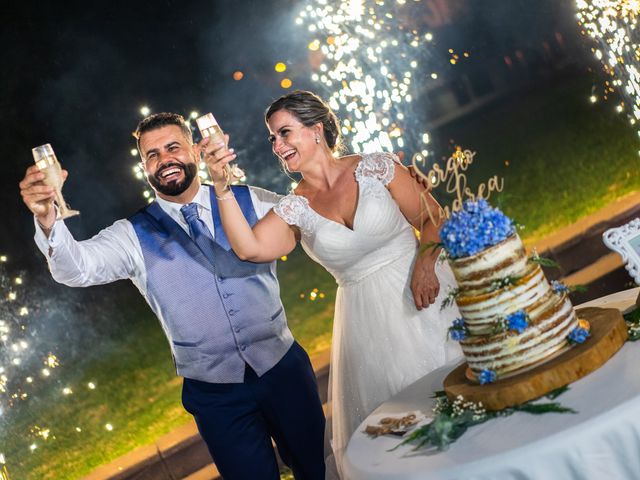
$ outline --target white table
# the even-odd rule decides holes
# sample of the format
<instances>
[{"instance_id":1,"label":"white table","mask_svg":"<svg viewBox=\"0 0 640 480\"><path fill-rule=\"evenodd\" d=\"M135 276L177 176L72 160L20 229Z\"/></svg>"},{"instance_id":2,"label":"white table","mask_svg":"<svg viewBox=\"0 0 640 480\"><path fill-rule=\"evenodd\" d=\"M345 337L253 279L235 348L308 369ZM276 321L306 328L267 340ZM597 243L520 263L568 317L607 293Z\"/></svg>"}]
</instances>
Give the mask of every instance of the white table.
<instances>
[{"instance_id":1,"label":"white table","mask_svg":"<svg viewBox=\"0 0 640 480\"><path fill-rule=\"evenodd\" d=\"M563 405L573 408L578 414L547 413L539 416L519 412L507 417L494 419L470 429L446 451L413 451L411 446L404 446L392 452L387 451L401 442L398 438L385 436L372 439L363 433L365 426L377 424L380 418L415 412L430 415L433 404L432 392L442 389L442 382L454 365L445 366L425 376L376 409L363 423L350 440L345 457L345 478L351 480L406 480L419 479L440 480L461 479L514 480L537 479L541 480L582 479L640 479L640 342L629 342L601 368L572 384L569 390L556 399ZM623 312L633 305L640 289L634 288L578 306L597 306L618 308Z\"/></svg>"}]
</instances>

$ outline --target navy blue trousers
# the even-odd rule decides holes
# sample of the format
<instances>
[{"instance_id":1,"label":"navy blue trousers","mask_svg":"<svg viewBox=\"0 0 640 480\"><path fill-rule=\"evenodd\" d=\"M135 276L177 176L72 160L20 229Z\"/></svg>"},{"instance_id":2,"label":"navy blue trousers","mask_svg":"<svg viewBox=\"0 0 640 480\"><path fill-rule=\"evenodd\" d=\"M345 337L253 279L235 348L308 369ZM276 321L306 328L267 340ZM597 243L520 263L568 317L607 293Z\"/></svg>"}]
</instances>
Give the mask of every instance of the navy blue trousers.
<instances>
[{"instance_id":1,"label":"navy blue trousers","mask_svg":"<svg viewBox=\"0 0 640 480\"><path fill-rule=\"evenodd\" d=\"M271 439L275 441L281 458L291 469L297 480L324 480L324 430L325 422L314 373L308 355L295 341L292 346L282 359L270 370L260 378L247 364L243 383L215 384L184 378L182 399L185 409L194 416L200 433L207 445L218 470L225 480L279 480L279 471Z\"/></svg>"}]
</instances>

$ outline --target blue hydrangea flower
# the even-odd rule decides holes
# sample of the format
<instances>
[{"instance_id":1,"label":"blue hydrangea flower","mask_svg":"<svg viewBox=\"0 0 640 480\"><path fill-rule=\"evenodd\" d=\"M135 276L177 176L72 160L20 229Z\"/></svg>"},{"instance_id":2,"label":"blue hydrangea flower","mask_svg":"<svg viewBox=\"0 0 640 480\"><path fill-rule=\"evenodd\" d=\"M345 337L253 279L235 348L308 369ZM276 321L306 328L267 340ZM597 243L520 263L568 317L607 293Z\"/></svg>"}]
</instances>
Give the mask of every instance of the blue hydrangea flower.
<instances>
[{"instance_id":1,"label":"blue hydrangea flower","mask_svg":"<svg viewBox=\"0 0 640 480\"><path fill-rule=\"evenodd\" d=\"M463 319L461 318L457 318L452 322L452 326L448 329L450 338L455 341L459 341L464 340L467 336L468 331Z\"/></svg>"},{"instance_id":2,"label":"blue hydrangea flower","mask_svg":"<svg viewBox=\"0 0 640 480\"><path fill-rule=\"evenodd\" d=\"M587 329L580 327L576 327L568 334L567 338L570 343L575 343L579 344L584 342L589 336L589 332Z\"/></svg>"},{"instance_id":3,"label":"blue hydrangea flower","mask_svg":"<svg viewBox=\"0 0 640 480\"><path fill-rule=\"evenodd\" d=\"M524 310L519 310L508 315L505 319L509 330L514 330L521 334L527 327L528 325L528 316Z\"/></svg>"},{"instance_id":4,"label":"blue hydrangea flower","mask_svg":"<svg viewBox=\"0 0 640 480\"><path fill-rule=\"evenodd\" d=\"M491 207L486 200L481 199L475 202L469 201L464 202L461 210L452 213L450 217L441 228L440 235L443 246L451 258L458 258L472 255L501 242L513 234L515 229L512 221L499 210Z\"/></svg>"},{"instance_id":5,"label":"blue hydrangea flower","mask_svg":"<svg viewBox=\"0 0 640 480\"><path fill-rule=\"evenodd\" d=\"M570 288L561 282L556 280L551 281L551 285L553 292L559 295L565 294L570 292Z\"/></svg>"},{"instance_id":6,"label":"blue hydrangea flower","mask_svg":"<svg viewBox=\"0 0 640 480\"><path fill-rule=\"evenodd\" d=\"M495 371L487 369L483 369L479 375L478 376L478 380L481 385L489 383L493 383L496 380L497 376L495 372Z\"/></svg>"},{"instance_id":7,"label":"blue hydrangea flower","mask_svg":"<svg viewBox=\"0 0 640 480\"><path fill-rule=\"evenodd\" d=\"M450 338L455 341L460 341L465 339L466 338L466 334L464 330L454 329L450 329Z\"/></svg>"}]
</instances>

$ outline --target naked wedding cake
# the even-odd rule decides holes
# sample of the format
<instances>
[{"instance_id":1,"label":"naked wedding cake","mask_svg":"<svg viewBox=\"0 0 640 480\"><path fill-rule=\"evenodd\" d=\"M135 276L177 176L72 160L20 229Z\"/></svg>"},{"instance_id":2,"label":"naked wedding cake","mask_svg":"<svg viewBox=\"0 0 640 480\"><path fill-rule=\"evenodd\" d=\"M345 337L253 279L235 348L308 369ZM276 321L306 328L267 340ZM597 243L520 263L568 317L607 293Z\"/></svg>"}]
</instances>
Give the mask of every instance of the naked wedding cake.
<instances>
[{"instance_id":1,"label":"naked wedding cake","mask_svg":"<svg viewBox=\"0 0 640 480\"><path fill-rule=\"evenodd\" d=\"M445 222L440 233L443 246L458 284L458 289L450 294L458 305L462 318L456 319L449 330L451 338L459 341L472 375L481 383L490 383L504 375L542 362L572 343L581 343L588 335L588 325L578 321L568 296L568 288L557 282L548 282L540 266L540 259L536 256L528 258L512 221L500 211L481 199L475 202L468 201Z\"/></svg>"}]
</instances>

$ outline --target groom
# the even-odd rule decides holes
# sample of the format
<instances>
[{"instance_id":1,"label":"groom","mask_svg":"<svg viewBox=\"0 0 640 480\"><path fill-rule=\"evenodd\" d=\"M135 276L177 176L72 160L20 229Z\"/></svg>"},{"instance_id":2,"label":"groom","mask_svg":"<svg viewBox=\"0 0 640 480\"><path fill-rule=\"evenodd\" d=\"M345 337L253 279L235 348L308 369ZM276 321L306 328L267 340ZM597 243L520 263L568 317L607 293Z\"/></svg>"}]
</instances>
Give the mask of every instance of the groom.
<instances>
[{"instance_id":1,"label":"groom","mask_svg":"<svg viewBox=\"0 0 640 480\"><path fill-rule=\"evenodd\" d=\"M152 308L168 337L178 374L183 377L183 405L193 416L221 475L227 480L279 479L279 472L272 443L273 439L284 462L290 466L297 479L324 479L323 435L325 422L314 374L307 354L294 340L288 327L280 298L274 263L260 264L241 261L231 250L220 223L214 189L200 184L197 166L202 147L193 144L191 132L180 115L161 112L143 119L134 134L147 178L156 195L156 200L127 219L119 220L90 239L77 242L62 221L56 221L53 189L42 183L44 176L35 166L30 167L20 185L23 201L34 215L36 224L35 242L46 257L54 280L70 286L82 287L130 278ZM250 225L256 223L277 201L277 195L258 188L242 186L232 188Z\"/></svg>"}]
</instances>

